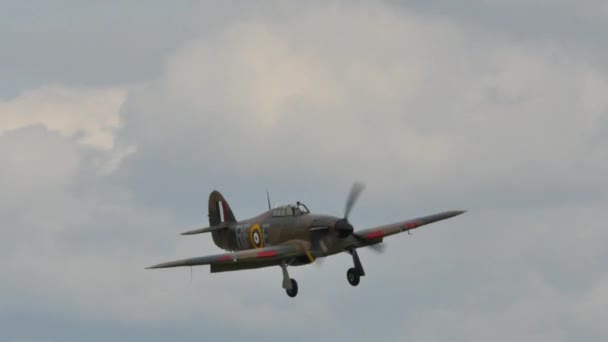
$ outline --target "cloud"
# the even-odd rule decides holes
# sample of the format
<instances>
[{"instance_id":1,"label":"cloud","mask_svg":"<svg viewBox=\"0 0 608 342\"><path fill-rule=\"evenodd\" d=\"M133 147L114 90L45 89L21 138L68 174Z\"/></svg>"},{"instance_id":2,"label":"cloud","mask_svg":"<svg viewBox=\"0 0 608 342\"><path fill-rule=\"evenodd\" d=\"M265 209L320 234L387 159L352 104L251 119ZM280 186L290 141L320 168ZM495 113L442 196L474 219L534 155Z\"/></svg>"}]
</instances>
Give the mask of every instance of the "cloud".
<instances>
[{"instance_id":1,"label":"cloud","mask_svg":"<svg viewBox=\"0 0 608 342\"><path fill-rule=\"evenodd\" d=\"M0 85L0 97L13 97L21 92L52 84L84 84L94 87L110 87L119 84L131 84L152 79L156 76L166 57L187 40L199 35L201 31L211 31L242 12L248 12L263 6L257 5L221 3L213 5L213 11L209 10L206 4L189 3L175 4L168 10L161 1L153 1L146 4L128 4L118 1L108 1L102 4L75 4L71 6L57 6L50 4L39 4L35 7L18 3L5 3L0 18L0 39L3 43L0 58L0 72L3 76L3 81Z\"/></svg>"},{"instance_id":2,"label":"cloud","mask_svg":"<svg viewBox=\"0 0 608 342\"><path fill-rule=\"evenodd\" d=\"M598 320L606 297L604 267L605 215L606 125L608 76L576 52L549 40L541 43L498 38L492 33L463 27L460 21L382 4L333 3L283 7L282 17L257 12L190 40L170 55L159 75L137 87L118 85L110 87L41 86L0 102L1 216L4 228L0 247L0 265L7 276L1 285L0 300L9 312L25 312L25 317L62 317L97 332L116 331L127 321L135 339L149 339L144 330L189 338L274 340L308 338L311 331L330 339L507 340L570 340L582 337L601 340L607 333ZM188 270L146 271L142 267L164 260L218 252L208 237L184 239L175 235L182 229L205 220L206 194L215 187L223 191L240 219L264 210L264 187L273 189L273 201L306 200L315 211L339 214L347 187L353 179L364 179L369 187L352 215L358 228L462 205L469 214L389 241L385 255L361 252L368 275L357 290L346 285L344 273L352 261L344 255L327 260L322 268L293 268L292 273L301 283L301 295L293 302L280 292L280 271L273 269L208 276L206 268L195 270L192 284ZM2 330L19 340L38 336L8 325Z\"/></svg>"},{"instance_id":3,"label":"cloud","mask_svg":"<svg viewBox=\"0 0 608 342\"><path fill-rule=\"evenodd\" d=\"M66 137L74 137L81 143L103 149L113 149L114 141L113 130L117 129L120 123L119 110L126 98L126 89L115 88L105 89L91 89L54 85L26 91L14 99L6 101L0 101L0 134L21 128L39 124Z\"/></svg>"},{"instance_id":4,"label":"cloud","mask_svg":"<svg viewBox=\"0 0 608 342\"><path fill-rule=\"evenodd\" d=\"M165 74L145 90L129 98L124 113L125 125L120 138L143 149L138 158L146 160L145 169L170 162L173 171L190 181L163 191L185 193L198 176L188 172L195 167L212 179L237 170L251 169L246 184L256 179L268 184L260 170L273 169L272 178L288 185L294 174L308 185L320 179L333 179L337 170L347 182L355 178L367 179L384 194L389 189L426 191L434 195L442 191L475 195L464 199L477 206L495 204L494 191L504 191L506 196L542 201L556 200L543 195L543 191L593 193L602 177L604 147L599 145L605 124L602 119L608 107L604 94L607 90L607 75L558 45L515 43L506 40L492 41L483 32L467 33L451 23L402 11L393 12L382 6L345 6L313 7L290 16L290 20L267 21L254 19L231 26L224 33L194 41L170 58ZM563 181L572 171L586 175L577 180ZM149 184L142 184L143 197L151 197ZM166 159L154 161L161 150ZM197 155L196 160L183 155Z\"/></svg>"}]
</instances>

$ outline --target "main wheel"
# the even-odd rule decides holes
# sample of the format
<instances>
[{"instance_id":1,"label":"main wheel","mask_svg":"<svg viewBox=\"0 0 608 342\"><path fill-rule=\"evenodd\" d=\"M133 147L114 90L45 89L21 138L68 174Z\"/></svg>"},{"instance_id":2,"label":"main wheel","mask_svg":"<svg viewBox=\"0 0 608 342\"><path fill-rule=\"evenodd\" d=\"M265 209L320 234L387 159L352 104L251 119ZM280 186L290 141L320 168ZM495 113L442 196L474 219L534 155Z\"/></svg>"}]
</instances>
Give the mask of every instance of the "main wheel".
<instances>
[{"instance_id":1,"label":"main wheel","mask_svg":"<svg viewBox=\"0 0 608 342\"><path fill-rule=\"evenodd\" d=\"M290 279L291 283L291 289L286 289L286 292L288 296L293 298L294 297L298 294L298 285L295 279Z\"/></svg>"},{"instance_id":2,"label":"main wheel","mask_svg":"<svg viewBox=\"0 0 608 342\"><path fill-rule=\"evenodd\" d=\"M347 272L347 279L350 285L355 286L356 286L359 284L360 280L360 275L356 268L349 268Z\"/></svg>"}]
</instances>

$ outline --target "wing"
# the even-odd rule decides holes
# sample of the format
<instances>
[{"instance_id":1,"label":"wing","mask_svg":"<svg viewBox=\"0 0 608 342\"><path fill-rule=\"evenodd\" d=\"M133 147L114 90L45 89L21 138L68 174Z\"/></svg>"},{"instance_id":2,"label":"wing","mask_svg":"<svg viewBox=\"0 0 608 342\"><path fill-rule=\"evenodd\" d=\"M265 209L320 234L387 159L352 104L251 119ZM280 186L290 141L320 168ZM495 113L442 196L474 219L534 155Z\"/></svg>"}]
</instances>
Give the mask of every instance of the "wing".
<instances>
[{"instance_id":1,"label":"wing","mask_svg":"<svg viewBox=\"0 0 608 342\"><path fill-rule=\"evenodd\" d=\"M432 223L460 215L466 211L449 211L431 215L395 223L357 231L353 234L356 238L355 247L360 247L381 242L384 237L407 231Z\"/></svg>"},{"instance_id":2,"label":"wing","mask_svg":"<svg viewBox=\"0 0 608 342\"><path fill-rule=\"evenodd\" d=\"M303 243L287 243L285 244L258 249L251 249L242 251L185 259L163 263L146 268L149 269L183 267L205 265L211 265L211 273L265 267L281 264L282 260L300 256L307 255L307 250Z\"/></svg>"}]
</instances>

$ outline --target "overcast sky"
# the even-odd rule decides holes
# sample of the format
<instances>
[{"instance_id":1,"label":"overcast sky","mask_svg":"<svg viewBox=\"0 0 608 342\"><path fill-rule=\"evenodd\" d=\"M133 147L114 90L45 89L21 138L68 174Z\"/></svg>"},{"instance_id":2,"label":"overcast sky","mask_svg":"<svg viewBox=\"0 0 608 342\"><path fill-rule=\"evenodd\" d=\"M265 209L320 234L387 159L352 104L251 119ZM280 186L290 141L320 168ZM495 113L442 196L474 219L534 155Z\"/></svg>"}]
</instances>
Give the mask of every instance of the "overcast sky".
<instances>
[{"instance_id":1,"label":"overcast sky","mask_svg":"<svg viewBox=\"0 0 608 342\"><path fill-rule=\"evenodd\" d=\"M387 341L606 341L608 309L608 78L608 2L599 0L567 1L418 0L377 2L165 2L0 2L0 341L243 341L324 340ZM386 240L386 253L360 252L367 275L355 289L344 278L352 262L347 254L327 259L322 265L291 268L291 276L299 281L300 293L294 301L283 293L279 268L210 275L207 267L188 269L144 271L144 267L163 261L220 252L208 236L182 237L178 232L207 224L207 194L217 188L227 197L237 218L248 218L266 209L265 188L270 189L273 204L303 201L315 212L340 215L351 183L357 179L368 184L350 219L358 229L456 208L470 210L464 215Z\"/></svg>"}]
</instances>

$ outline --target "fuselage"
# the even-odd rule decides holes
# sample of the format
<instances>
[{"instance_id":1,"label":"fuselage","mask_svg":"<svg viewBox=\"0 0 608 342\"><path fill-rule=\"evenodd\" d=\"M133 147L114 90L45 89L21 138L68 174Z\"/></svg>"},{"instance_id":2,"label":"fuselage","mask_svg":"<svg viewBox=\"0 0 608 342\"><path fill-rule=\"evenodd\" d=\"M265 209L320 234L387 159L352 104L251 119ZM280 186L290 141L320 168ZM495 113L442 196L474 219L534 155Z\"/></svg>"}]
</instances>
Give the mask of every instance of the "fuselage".
<instances>
[{"instance_id":1,"label":"fuselage","mask_svg":"<svg viewBox=\"0 0 608 342\"><path fill-rule=\"evenodd\" d=\"M326 215L312 214L308 213L295 216L281 216L273 215L273 210L269 210L255 217L248 219L228 224L228 228L220 231L214 231L212 234L214 243L220 248L229 251L237 251L276 245L289 241L299 240L304 241L311 241L311 234L315 233L310 229L316 227L321 229L325 227L329 228L333 227L340 218L334 216Z\"/></svg>"}]
</instances>

